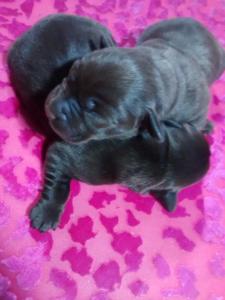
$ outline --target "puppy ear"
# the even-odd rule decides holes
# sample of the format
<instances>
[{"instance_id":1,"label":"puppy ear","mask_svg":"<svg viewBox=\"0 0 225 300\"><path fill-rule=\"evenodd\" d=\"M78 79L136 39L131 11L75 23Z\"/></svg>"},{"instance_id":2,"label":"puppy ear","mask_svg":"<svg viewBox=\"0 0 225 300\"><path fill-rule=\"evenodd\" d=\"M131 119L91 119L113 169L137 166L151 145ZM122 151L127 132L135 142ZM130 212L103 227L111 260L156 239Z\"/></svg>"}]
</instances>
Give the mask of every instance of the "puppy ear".
<instances>
[{"instance_id":1,"label":"puppy ear","mask_svg":"<svg viewBox=\"0 0 225 300\"><path fill-rule=\"evenodd\" d=\"M94 50L102 49L110 47L116 46L116 42L114 40L112 36L108 36L108 37L101 36L99 42L95 40L96 41L92 40L89 40L89 46L91 51L96 51Z\"/></svg>"},{"instance_id":2,"label":"puppy ear","mask_svg":"<svg viewBox=\"0 0 225 300\"><path fill-rule=\"evenodd\" d=\"M141 128L145 134L146 136L146 134L150 135L150 137L155 139L159 142L164 142L165 138L165 130L163 125L158 118L156 114L153 110L150 109L148 113L144 119L142 123Z\"/></svg>"},{"instance_id":3,"label":"puppy ear","mask_svg":"<svg viewBox=\"0 0 225 300\"><path fill-rule=\"evenodd\" d=\"M95 51L95 50L99 49L97 45L95 44L93 40L89 40L88 44L89 42L89 46L91 51Z\"/></svg>"},{"instance_id":4,"label":"puppy ear","mask_svg":"<svg viewBox=\"0 0 225 300\"><path fill-rule=\"evenodd\" d=\"M100 42L100 49L103 49L104 48L116 46L116 43L112 36L111 35L106 37L102 36L101 35Z\"/></svg>"},{"instance_id":5,"label":"puppy ear","mask_svg":"<svg viewBox=\"0 0 225 300\"><path fill-rule=\"evenodd\" d=\"M162 190L158 191L155 191L151 192L152 194L156 199L167 211L171 212L175 210L177 205L177 193L176 191L168 190Z\"/></svg>"},{"instance_id":6,"label":"puppy ear","mask_svg":"<svg viewBox=\"0 0 225 300\"><path fill-rule=\"evenodd\" d=\"M104 37L101 37L100 40L100 49L102 49L108 47L108 44Z\"/></svg>"}]
</instances>

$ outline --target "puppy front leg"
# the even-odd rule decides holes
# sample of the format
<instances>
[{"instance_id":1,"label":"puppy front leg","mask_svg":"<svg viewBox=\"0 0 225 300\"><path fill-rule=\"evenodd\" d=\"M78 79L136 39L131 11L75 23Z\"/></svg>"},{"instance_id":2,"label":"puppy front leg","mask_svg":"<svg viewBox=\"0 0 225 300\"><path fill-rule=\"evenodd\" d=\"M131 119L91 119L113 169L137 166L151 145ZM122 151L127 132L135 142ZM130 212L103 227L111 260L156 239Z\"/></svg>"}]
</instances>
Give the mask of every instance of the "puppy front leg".
<instances>
[{"instance_id":1,"label":"puppy front leg","mask_svg":"<svg viewBox=\"0 0 225 300\"><path fill-rule=\"evenodd\" d=\"M50 147L47 154L45 170L45 176L43 192L39 201L33 208L30 213L30 218L32 226L42 232L46 231L50 229L55 229L57 226L66 201L68 197L69 193L70 181L70 176L65 175L63 163L63 159L60 159L58 155L54 152L54 147Z\"/></svg>"},{"instance_id":2,"label":"puppy front leg","mask_svg":"<svg viewBox=\"0 0 225 300\"><path fill-rule=\"evenodd\" d=\"M156 191L151 191L151 193L156 199L167 211L171 212L175 210L176 209L177 201L177 191L169 190L158 190Z\"/></svg>"}]
</instances>

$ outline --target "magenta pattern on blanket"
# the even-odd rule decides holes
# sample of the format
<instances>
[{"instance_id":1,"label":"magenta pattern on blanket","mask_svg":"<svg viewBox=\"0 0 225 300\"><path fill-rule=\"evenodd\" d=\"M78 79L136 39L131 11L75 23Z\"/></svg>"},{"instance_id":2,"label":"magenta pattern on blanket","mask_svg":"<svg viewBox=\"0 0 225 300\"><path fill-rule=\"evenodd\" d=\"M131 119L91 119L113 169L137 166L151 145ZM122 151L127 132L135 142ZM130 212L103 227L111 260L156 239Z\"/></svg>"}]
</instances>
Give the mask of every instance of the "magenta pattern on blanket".
<instances>
[{"instance_id":1,"label":"magenta pattern on blanket","mask_svg":"<svg viewBox=\"0 0 225 300\"><path fill-rule=\"evenodd\" d=\"M44 140L29 128L20 115L18 102L9 83L6 61L6 53L12 42L38 20L48 14L61 12L88 16L108 26L113 33L120 46L133 46L140 32L148 25L156 21L176 16L191 16L203 22L219 39L225 47L225 5L219 0L184 1L178 0L39 0L0 0L0 7L0 150L0 299L9 300L15 299L24 300L54 300L113 300L130 299L151 300L155 299L218 300L225 300L225 256L224 252L225 240L225 75L212 86L212 103L209 116L215 122L215 129L209 140L211 147L211 167L206 177L199 183L185 190L181 193L177 210L173 213L168 214L149 196L141 196L120 186L105 186L93 187L74 181L71 186L71 193L59 227L56 231L42 234L30 228L27 213L38 197L42 181L41 151Z\"/></svg>"}]
</instances>

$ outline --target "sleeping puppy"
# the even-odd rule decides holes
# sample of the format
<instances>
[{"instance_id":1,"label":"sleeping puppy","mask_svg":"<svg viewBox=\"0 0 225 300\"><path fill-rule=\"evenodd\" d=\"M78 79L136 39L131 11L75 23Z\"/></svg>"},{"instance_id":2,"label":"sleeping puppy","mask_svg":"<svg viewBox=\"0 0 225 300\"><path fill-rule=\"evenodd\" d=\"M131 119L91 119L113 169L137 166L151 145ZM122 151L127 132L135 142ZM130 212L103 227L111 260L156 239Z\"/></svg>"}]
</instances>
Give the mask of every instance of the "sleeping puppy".
<instances>
[{"instance_id":1,"label":"sleeping puppy","mask_svg":"<svg viewBox=\"0 0 225 300\"><path fill-rule=\"evenodd\" d=\"M201 24L194 20L186 18L181 18L161 22L148 28L140 38L138 46L134 48L109 48L93 52L74 63L67 77L48 96L45 108L51 127L63 140L73 143L111 138L128 138L136 135L141 122L149 111L153 110L158 116L160 120L173 120L178 123L188 123L194 126L199 130L203 132L208 130L209 126L207 119L207 114L209 99L209 85L218 78L225 68L225 52L212 35Z\"/></svg>"},{"instance_id":2,"label":"sleeping puppy","mask_svg":"<svg viewBox=\"0 0 225 300\"><path fill-rule=\"evenodd\" d=\"M22 106L22 111L26 119L34 129L46 135L52 135L52 131L48 123L44 110L44 104L47 96L52 89L59 84L68 73L71 66L74 61L97 49L114 46L115 43L109 31L102 25L86 18L71 15L61 14L57 14L46 17L40 21L18 39L9 51L8 58L8 63L10 72L11 80Z\"/></svg>"},{"instance_id":3,"label":"sleeping puppy","mask_svg":"<svg viewBox=\"0 0 225 300\"><path fill-rule=\"evenodd\" d=\"M209 147L204 138L203 134L198 132L195 128L187 124L180 127L173 122L159 123L153 112L150 112L150 118L144 120L145 123L138 136L128 139L116 139L92 140L86 143L75 144L71 144L63 142L56 142L50 146L48 150L45 168L45 181L43 191L40 200L32 210L30 214L32 226L42 231L56 228L68 197L71 177L84 182L95 185L120 183L139 193L153 193L168 212L174 210L176 206L176 200L177 194L180 189L197 181L207 172L209 165Z\"/></svg>"}]
</instances>

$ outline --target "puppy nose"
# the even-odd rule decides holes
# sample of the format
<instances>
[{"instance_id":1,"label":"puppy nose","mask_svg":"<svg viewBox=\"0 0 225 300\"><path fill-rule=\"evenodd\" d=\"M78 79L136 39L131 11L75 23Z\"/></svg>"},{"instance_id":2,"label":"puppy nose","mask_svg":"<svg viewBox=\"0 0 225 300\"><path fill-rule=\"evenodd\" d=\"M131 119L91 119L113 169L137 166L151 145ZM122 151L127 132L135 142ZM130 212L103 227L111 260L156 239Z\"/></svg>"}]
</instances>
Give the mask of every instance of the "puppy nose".
<instances>
[{"instance_id":1,"label":"puppy nose","mask_svg":"<svg viewBox=\"0 0 225 300\"><path fill-rule=\"evenodd\" d=\"M55 103L52 103L52 105L51 110L54 116L54 118L65 121L68 119L68 116L70 112L69 110L69 106L67 102L65 101L55 101Z\"/></svg>"}]
</instances>

